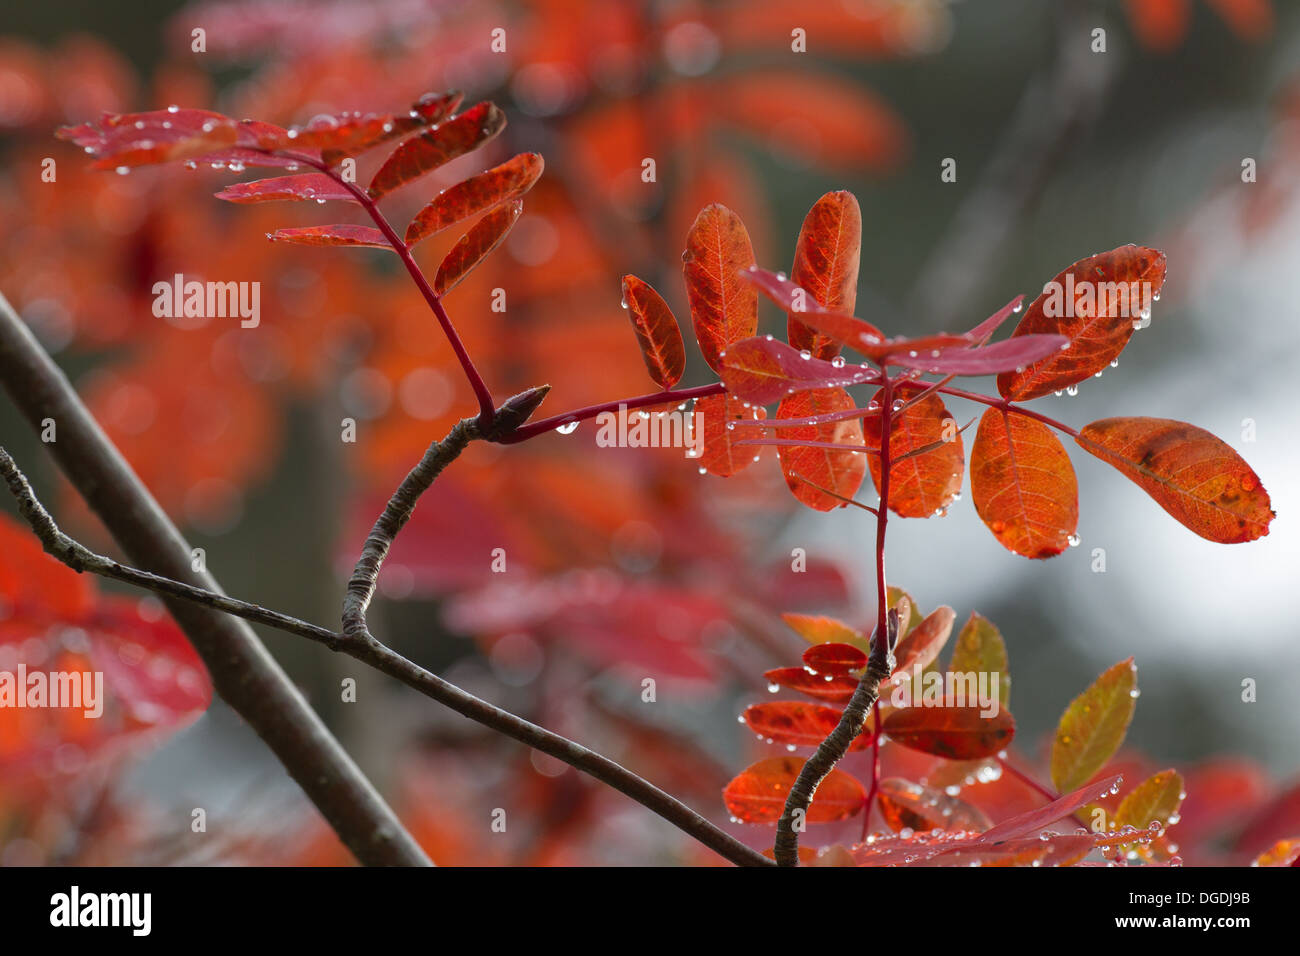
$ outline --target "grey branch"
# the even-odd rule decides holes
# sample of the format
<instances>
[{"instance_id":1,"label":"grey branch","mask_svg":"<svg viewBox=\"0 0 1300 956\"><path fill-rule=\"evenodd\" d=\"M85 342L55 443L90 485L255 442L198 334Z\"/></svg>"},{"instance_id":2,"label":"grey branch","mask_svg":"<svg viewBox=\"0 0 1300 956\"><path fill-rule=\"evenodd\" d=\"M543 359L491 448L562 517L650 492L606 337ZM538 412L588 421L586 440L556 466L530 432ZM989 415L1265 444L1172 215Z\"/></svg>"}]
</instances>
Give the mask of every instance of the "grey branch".
<instances>
[{"instance_id":1,"label":"grey branch","mask_svg":"<svg viewBox=\"0 0 1300 956\"><path fill-rule=\"evenodd\" d=\"M38 431L47 418L57 422L57 440L47 445L61 468L130 559L170 579L170 590L160 590L174 618L204 661L220 696L256 731L355 857L365 865L430 865L430 861L387 804L338 743L247 624L222 612L214 603L193 603L191 589L225 600L214 577L192 568L189 546L86 409L68 381L7 302L0 295L0 381L29 424ZM70 546L76 543L52 537L73 568L85 564L90 552ZM53 522L36 529L47 536ZM274 624L267 616L249 619Z\"/></svg>"},{"instance_id":2,"label":"grey branch","mask_svg":"<svg viewBox=\"0 0 1300 956\"><path fill-rule=\"evenodd\" d=\"M472 695L423 668L375 640L366 627L363 604L359 612L360 630L352 634L335 632L257 605L129 567L93 552L62 532L37 498L10 455L0 447L0 472L17 500L20 511L42 543L45 550L70 567L119 580L156 593L178 598L304 637L367 664L466 717L558 759L629 796L731 862L741 865L771 866L770 860L720 829L675 798L614 761ZM432 445L421 464L408 477L377 524L399 528L408 519L418 496L401 493L422 484L422 492L441 469L461 452L474 433L471 418L455 426L448 438ZM374 549L373 573L369 574L370 592L358 590L368 604L374 577L392 539L390 534Z\"/></svg>"}]
</instances>

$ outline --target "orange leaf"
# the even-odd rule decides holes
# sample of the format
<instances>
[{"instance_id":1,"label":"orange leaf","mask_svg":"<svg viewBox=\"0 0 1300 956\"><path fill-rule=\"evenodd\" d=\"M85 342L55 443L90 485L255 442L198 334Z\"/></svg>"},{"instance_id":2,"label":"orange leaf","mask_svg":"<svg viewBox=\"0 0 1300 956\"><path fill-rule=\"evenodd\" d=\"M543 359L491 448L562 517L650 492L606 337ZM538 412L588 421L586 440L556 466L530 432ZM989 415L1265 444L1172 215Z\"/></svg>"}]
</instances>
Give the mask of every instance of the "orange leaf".
<instances>
[{"instance_id":1,"label":"orange leaf","mask_svg":"<svg viewBox=\"0 0 1300 956\"><path fill-rule=\"evenodd\" d=\"M434 279L434 289L440 297L453 288L481 261L499 245L519 217L524 203L520 200L516 200L483 216L451 249L441 263Z\"/></svg>"},{"instance_id":2,"label":"orange leaf","mask_svg":"<svg viewBox=\"0 0 1300 956\"><path fill-rule=\"evenodd\" d=\"M745 710L743 717L746 724L759 736L772 742L797 746L816 747L835 730L842 716L842 708L796 701L777 701L752 705ZM874 736L870 715L863 732L850 744L849 751L862 751L869 747Z\"/></svg>"},{"instance_id":3,"label":"orange leaf","mask_svg":"<svg viewBox=\"0 0 1300 956\"><path fill-rule=\"evenodd\" d=\"M982 811L957 797L950 796L943 791L911 782L901 778L888 778L880 781L877 798L881 813L889 827L896 832L909 828L914 831L949 830L983 831L991 827L992 823Z\"/></svg>"},{"instance_id":4,"label":"orange leaf","mask_svg":"<svg viewBox=\"0 0 1300 956\"><path fill-rule=\"evenodd\" d=\"M930 517L945 510L961 490L965 458L962 441L956 423L938 396L932 393L891 418L890 453L892 459L889 494L889 508L903 517ZM864 421L864 433L867 446L881 448L881 417L873 416ZM876 489L881 485L880 455L869 454L868 459ZM898 397L904 399L922 389L920 385L909 384L897 390ZM903 456L931 445L936 446L929 451L899 460ZM871 400L878 404L881 400L881 392L877 392Z\"/></svg>"},{"instance_id":5,"label":"orange leaf","mask_svg":"<svg viewBox=\"0 0 1300 956\"><path fill-rule=\"evenodd\" d=\"M1084 784L1104 767L1122 743L1135 710L1136 700L1137 673L1133 658L1129 658L1116 664L1100 675L1092 685L1070 703L1059 722L1051 754L1051 778L1059 791L1073 790Z\"/></svg>"},{"instance_id":6,"label":"orange leaf","mask_svg":"<svg viewBox=\"0 0 1300 956\"><path fill-rule=\"evenodd\" d=\"M1012 552L1030 558L1044 559L1062 553L1077 528L1078 508L1076 476L1064 447L1049 427L1029 417L991 408L983 414L971 452L971 495L978 515L1002 545Z\"/></svg>"},{"instance_id":7,"label":"orange leaf","mask_svg":"<svg viewBox=\"0 0 1300 956\"><path fill-rule=\"evenodd\" d=\"M486 171L447 188L423 208L409 224L405 236L405 243L410 246L456 223L493 208L504 202L522 197L536 182L542 173L544 164L541 155L536 153L524 153Z\"/></svg>"},{"instance_id":8,"label":"orange leaf","mask_svg":"<svg viewBox=\"0 0 1300 956\"><path fill-rule=\"evenodd\" d=\"M745 447L737 448L732 442L749 437L749 429L728 429L727 424L734 421L766 419L766 410L760 406L749 405L733 395L725 393L696 399L694 406L703 430L703 451L699 463L708 473L721 477L729 477L744 469L758 459L761 449Z\"/></svg>"},{"instance_id":9,"label":"orange leaf","mask_svg":"<svg viewBox=\"0 0 1300 956\"><path fill-rule=\"evenodd\" d=\"M623 277L623 305L628 308L649 377L665 390L671 389L682 377L685 364L684 343L675 318L665 301L649 284L633 275Z\"/></svg>"},{"instance_id":10,"label":"orange leaf","mask_svg":"<svg viewBox=\"0 0 1300 956\"><path fill-rule=\"evenodd\" d=\"M1164 254L1155 249L1128 245L1078 261L1056 276L1026 310L1012 337L1034 334L1062 334L1071 340L1068 347L1019 370L1000 373L997 383L1001 395L1020 402L1073 386L1102 370L1120 354L1135 330L1135 321L1161 291L1167 266Z\"/></svg>"},{"instance_id":11,"label":"orange leaf","mask_svg":"<svg viewBox=\"0 0 1300 956\"><path fill-rule=\"evenodd\" d=\"M1085 450L1121 471L1151 496L1164 510L1201 537L1220 543L1249 542L1267 534L1274 514L1270 507L1270 498L1255 472L1231 447L1205 430L1189 424L1164 419L1138 417L1097 420L1083 428L1076 440Z\"/></svg>"},{"instance_id":12,"label":"orange leaf","mask_svg":"<svg viewBox=\"0 0 1300 956\"><path fill-rule=\"evenodd\" d=\"M690 229L683 257L683 268L694 330L705 360L715 372L722 372L721 354L732 343L754 335L757 328L757 292L739 276L740 271L754 265L754 256L748 233L739 216L724 206L715 203L702 209Z\"/></svg>"},{"instance_id":13,"label":"orange leaf","mask_svg":"<svg viewBox=\"0 0 1300 956\"><path fill-rule=\"evenodd\" d=\"M894 710L884 719L882 731L889 738L906 747L950 759L965 760L991 756L1006 748L1014 736L1015 724L1011 713L1002 708L990 717L982 716L980 707L926 707L914 706Z\"/></svg>"},{"instance_id":14,"label":"orange leaf","mask_svg":"<svg viewBox=\"0 0 1300 956\"><path fill-rule=\"evenodd\" d=\"M1291 838L1277 841L1274 845L1262 853L1252 862L1251 866L1264 867L1293 867L1300 861L1300 838Z\"/></svg>"},{"instance_id":15,"label":"orange leaf","mask_svg":"<svg viewBox=\"0 0 1300 956\"><path fill-rule=\"evenodd\" d=\"M317 246L360 246L386 249L393 251L385 236L377 228L345 224L336 224L323 226L280 229L268 235L269 240Z\"/></svg>"},{"instance_id":16,"label":"orange leaf","mask_svg":"<svg viewBox=\"0 0 1300 956\"><path fill-rule=\"evenodd\" d=\"M830 511L845 504L823 490L832 491L844 498L855 497L867 469L863 453L836 449L781 446L778 450L782 470L791 491L800 502L818 511ZM781 401L777 418L802 418L848 410L855 406L852 398L842 387L797 392ZM864 446L862 422L856 418L788 429L782 433L782 438L859 446Z\"/></svg>"},{"instance_id":17,"label":"orange leaf","mask_svg":"<svg viewBox=\"0 0 1300 956\"><path fill-rule=\"evenodd\" d=\"M806 761L792 757L773 757L754 763L729 783L724 790L724 800L731 815L744 822L774 824L780 819L789 792ZM805 819L807 823L828 823L848 818L859 812L865 803L866 791L856 778L833 768L818 787Z\"/></svg>"},{"instance_id":18,"label":"orange leaf","mask_svg":"<svg viewBox=\"0 0 1300 956\"><path fill-rule=\"evenodd\" d=\"M811 294L818 304L834 312L851 315L855 308L861 245L861 213L857 198L848 190L826 193L813 206L803 221L796 247L791 280ZM795 313L788 313L787 327L788 343L799 350L810 350L815 357L832 359L839 351L838 344L826 336L816 332L797 319Z\"/></svg>"},{"instance_id":19,"label":"orange leaf","mask_svg":"<svg viewBox=\"0 0 1300 956\"><path fill-rule=\"evenodd\" d=\"M368 191L372 198L378 199L454 159L479 147L494 137L504 128L506 121L504 113L492 103L482 102L447 121L401 143L392 153L372 178Z\"/></svg>"}]
</instances>

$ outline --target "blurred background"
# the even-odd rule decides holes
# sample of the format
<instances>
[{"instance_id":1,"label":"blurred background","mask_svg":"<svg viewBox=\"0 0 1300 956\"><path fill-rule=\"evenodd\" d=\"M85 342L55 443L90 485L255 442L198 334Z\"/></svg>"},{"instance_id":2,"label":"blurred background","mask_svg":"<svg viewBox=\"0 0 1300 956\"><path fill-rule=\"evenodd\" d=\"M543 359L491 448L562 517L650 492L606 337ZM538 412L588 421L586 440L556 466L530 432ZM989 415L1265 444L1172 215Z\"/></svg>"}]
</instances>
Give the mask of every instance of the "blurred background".
<instances>
[{"instance_id":1,"label":"blurred background","mask_svg":"<svg viewBox=\"0 0 1300 956\"><path fill-rule=\"evenodd\" d=\"M8 9L0 45L0 285L229 593L327 625L337 619L345 574L387 496L429 443L475 407L453 357L409 280L381 253L268 246L270 229L337 220L337 212L277 204L231 207L210 198L233 174L171 167L98 174L53 129L112 111L192 106L289 125L325 112L402 110L423 91L456 88L504 107L510 123L500 140L393 198L390 218L403 221L438 189L524 149L544 153L547 169L505 245L447 298L447 307L496 395L551 382L543 415L651 390L618 296L624 273L646 278L687 318L679 260L687 227L705 203L723 201L747 222L761 266L788 270L803 213L827 189L853 190L865 223L857 313L895 335L966 328L1082 257L1134 241L1166 252L1169 276L1152 320L1103 377L1039 405L1074 426L1117 414L1188 420L1226 439L1262 476L1278 516L1268 537L1245 546L1215 546L1184 529L1117 472L1080 453L1080 544L1047 563L1006 552L981 525L967 496L943 518L890 522L889 577L928 611L941 603L994 620L1009 644L1019 755L1040 768L1060 711L1107 666L1134 655L1142 691L1124 759L1147 770L1175 766L1189 779L1182 841L1187 862L1239 862L1300 825L1296 629L1297 538L1294 263L1300 247L1300 9L1267 0L707 2L638 0L221 2L108 4L55 0ZM871 517L858 510L812 513L791 498L772 456L732 480L703 476L679 452L598 448L590 425L513 448L473 447L426 496L384 568L371 627L398 650L472 691L610 755L724 824L720 787L769 749L735 721L746 704L767 695L763 670L795 663L804 643L779 621L786 610L873 621ZM254 736L219 701L200 717L180 706L71 744L48 728L9 728L0 735L0 862L332 863L348 858ZM712 863L716 859L622 796L296 638L264 633L275 654L440 864ZM152 284L174 275L262 282L262 324L154 318ZM6 402L0 434L66 528L100 550L113 547ZM136 625L160 618L160 604L129 594ZM686 386L713 380L689 346ZM433 269L449 244L429 240L416 257ZM783 334L785 318L763 303L762 330ZM791 549L807 550L808 573L790 573ZM343 417L359 422L356 444L339 441ZM505 548L508 573L490 573L492 549ZM207 809L207 833L191 832L192 808ZM507 809L507 833L490 832L493 809ZM358 702L339 700L345 677L357 679ZM731 827L759 847L771 831ZM643 678L657 680L657 702L641 701ZM1258 701L1242 702L1243 679L1258 681ZM656 159L657 182L641 181L645 157ZM41 181L43 159L56 160L57 182ZM956 159L956 183L939 179L946 158ZM491 311L493 289L506 290L506 312Z\"/></svg>"}]
</instances>

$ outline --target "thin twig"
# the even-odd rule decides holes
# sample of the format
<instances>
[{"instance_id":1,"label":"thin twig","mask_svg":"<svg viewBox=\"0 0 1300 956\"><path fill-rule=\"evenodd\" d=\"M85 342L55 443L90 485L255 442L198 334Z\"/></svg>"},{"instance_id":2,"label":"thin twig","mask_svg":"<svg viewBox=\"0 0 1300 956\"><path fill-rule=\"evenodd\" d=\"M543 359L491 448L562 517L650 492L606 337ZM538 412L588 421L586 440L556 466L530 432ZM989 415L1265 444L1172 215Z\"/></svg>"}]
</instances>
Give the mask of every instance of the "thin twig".
<instances>
[{"instance_id":1,"label":"thin twig","mask_svg":"<svg viewBox=\"0 0 1300 956\"><path fill-rule=\"evenodd\" d=\"M412 662L375 639L366 628L363 610L360 630L353 634L337 632L250 603L127 566L91 551L61 531L35 495L10 455L0 446L0 473L18 502L19 510L48 552L73 569L116 579L149 591L181 599L306 638L365 663L468 718L563 761L631 797L733 863L740 865L771 866L770 860L724 832L678 800L617 763L585 747L474 696ZM431 447L444 449L437 469L456 457L465 442L456 447L449 438Z\"/></svg>"}]
</instances>

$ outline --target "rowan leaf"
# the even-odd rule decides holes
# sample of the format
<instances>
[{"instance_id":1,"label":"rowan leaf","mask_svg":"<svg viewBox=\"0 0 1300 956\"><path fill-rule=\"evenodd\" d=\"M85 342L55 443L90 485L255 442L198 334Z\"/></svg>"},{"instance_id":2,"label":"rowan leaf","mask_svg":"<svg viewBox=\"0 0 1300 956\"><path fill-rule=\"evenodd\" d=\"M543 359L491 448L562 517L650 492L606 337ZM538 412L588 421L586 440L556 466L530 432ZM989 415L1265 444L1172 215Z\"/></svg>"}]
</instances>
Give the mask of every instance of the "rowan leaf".
<instances>
[{"instance_id":1,"label":"rowan leaf","mask_svg":"<svg viewBox=\"0 0 1300 956\"><path fill-rule=\"evenodd\" d=\"M804 219L796 246L791 278L795 284L808 291L819 305L833 312L852 314L855 306L862 233L861 211L856 197L850 192L841 190L823 195L813 206ZM839 351L839 344L801 323L796 312L789 312L787 322L787 335L790 345L797 349L811 351L814 357L832 359Z\"/></svg>"},{"instance_id":2,"label":"rowan leaf","mask_svg":"<svg viewBox=\"0 0 1300 956\"><path fill-rule=\"evenodd\" d=\"M405 236L408 247L457 223L511 200L521 198L536 182L542 173L544 164L542 156L537 153L522 153L497 166L447 188L421 210L408 225Z\"/></svg>"},{"instance_id":3,"label":"rowan leaf","mask_svg":"<svg viewBox=\"0 0 1300 956\"><path fill-rule=\"evenodd\" d=\"M960 674L972 673L981 674L999 675L999 706L1009 707L1010 678L1008 656L1005 642L997 627L990 620L973 611L956 638L953 655L947 669L949 673Z\"/></svg>"},{"instance_id":4,"label":"rowan leaf","mask_svg":"<svg viewBox=\"0 0 1300 956\"><path fill-rule=\"evenodd\" d=\"M942 512L951 504L961 489L965 462L962 440L956 423L936 393L932 393L891 417L890 452L892 458L888 504L891 510L903 517L929 517ZM864 420L864 436L868 447L878 448L882 445L881 418L877 416ZM877 490L881 485L881 467L879 454L868 454L872 478ZM907 384L897 390L898 397L903 399L922 390L921 385ZM934 446L932 450L900 460L903 456L929 446ZM871 400L879 405L883 392L878 391Z\"/></svg>"},{"instance_id":5,"label":"rowan leaf","mask_svg":"<svg viewBox=\"0 0 1300 956\"><path fill-rule=\"evenodd\" d=\"M721 366L718 370L728 391L744 400L759 404L769 404L811 389L828 389L874 381L880 373L858 365L843 366L821 359L812 358L771 337L757 336L743 339L730 345L720 355ZM806 417L781 412L777 418Z\"/></svg>"},{"instance_id":6,"label":"rowan leaf","mask_svg":"<svg viewBox=\"0 0 1300 956\"><path fill-rule=\"evenodd\" d=\"M1069 339L1061 335L1036 334L1006 340L981 347L958 346L926 348L921 341L912 342L908 351L897 350L889 355L889 363L930 373L975 376L994 374L1019 368L1059 352L1069 345Z\"/></svg>"},{"instance_id":7,"label":"rowan leaf","mask_svg":"<svg viewBox=\"0 0 1300 956\"><path fill-rule=\"evenodd\" d=\"M862 453L840 449L791 447L783 446L778 449L782 472L793 495L802 503L815 510L828 511L844 506L843 498L853 499L861 485L867 466ZM794 418L840 411L853 407L853 398L842 387L800 392L787 397L780 403L777 418ZM823 442L840 446L860 446L864 445L862 423L854 418L822 425L793 429L788 438ZM840 499L825 492L834 492Z\"/></svg>"},{"instance_id":8,"label":"rowan leaf","mask_svg":"<svg viewBox=\"0 0 1300 956\"><path fill-rule=\"evenodd\" d=\"M1119 830L1130 826L1140 830L1150 830L1153 823L1158 823L1161 829L1178 822L1178 812L1185 795L1185 783L1181 775L1170 768L1155 774L1140 784L1124 797L1115 813L1112 829ZM1152 847L1146 844L1124 844L1123 853L1137 853L1146 858L1152 858Z\"/></svg>"},{"instance_id":9,"label":"rowan leaf","mask_svg":"<svg viewBox=\"0 0 1300 956\"><path fill-rule=\"evenodd\" d=\"M1074 813L1082 807L1116 792L1122 780L1121 775L1113 775L1104 779L1086 784L1050 803L1002 821L976 838L974 844L987 845L1012 840L1031 835L1037 836L1046 826Z\"/></svg>"},{"instance_id":10,"label":"rowan leaf","mask_svg":"<svg viewBox=\"0 0 1300 956\"><path fill-rule=\"evenodd\" d=\"M238 138L237 125L230 117L206 110L170 108L165 110L120 114L106 113L98 122L62 127L55 133L58 138L73 142L95 158L91 168L98 170L135 167L198 157L224 147L233 146Z\"/></svg>"},{"instance_id":11,"label":"rowan leaf","mask_svg":"<svg viewBox=\"0 0 1300 956\"><path fill-rule=\"evenodd\" d=\"M867 662L867 653L859 647L849 643L829 642L811 646L803 653L802 658L805 667L819 675L845 675L852 671L864 668Z\"/></svg>"},{"instance_id":12,"label":"rowan leaf","mask_svg":"<svg viewBox=\"0 0 1300 956\"><path fill-rule=\"evenodd\" d=\"M727 784L724 790L724 801L732 816L746 823L775 824L782 814L787 797L806 761L792 757L773 757L756 762ZM806 823L830 823L848 818L859 812L865 804L866 791L857 779L838 769L832 769L819 785L805 818Z\"/></svg>"},{"instance_id":13,"label":"rowan leaf","mask_svg":"<svg viewBox=\"0 0 1300 956\"><path fill-rule=\"evenodd\" d=\"M983 716L980 706L950 707L914 706L892 710L883 722L883 733L902 746L954 760L963 760L992 756L1009 746L1015 731L1015 722L1010 712L1002 708L990 716Z\"/></svg>"},{"instance_id":14,"label":"rowan leaf","mask_svg":"<svg viewBox=\"0 0 1300 956\"><path fill-rule=\"evenodd\" d=\"M1078 513L1077 480L1067 452L1050 428L1037 420L1000 409L989 408L982 417L971 452L971 495L977 514L1002 545L1014 553L1033 559L1047 559L1064 551L1077 529Z\"/></svg>"},{"instance_id":15,"label":"rowan leaf","mask_svg":"<svg viewBox=\"0 0 1300 956\"><path fill-rule=\"evenodd\" d=\"M268 235L269 240L316 246L359 246L379 248L394 251L382 232L375 228L348 224L331 225L280 229Z\"/></svg>"},{"instance_id":16,"label":"rowan leaf","mask_svg":"<svg viewBox=\"0 0 1300 956\"><path fill-rule=\"evenodd\" d=\"M331 167L345 158L356 155L413 132L440 123L460 105L463 95L459 90L442 93L425 93L412 107L406 115L362 116L355 115L343 117L343 127L333 134L324 137L322 158Z\"/></svg>"},{"instance_id":17,"label":"rowan leaf","mask_svg":"<svg viewBox=\"0 0 1300 956\"><path fill-rule=\"evenodd\" d=\"M1273 515L1268 494L1254 471L1230 446L1210 433L1193 425L1165 419L1139 417L1102 419L1083 427L1076 440L1080 447L1114 467L1138 485L1175 519L1203 538L1220 543L1246 543L1267 534Z\"/></svg>"},{"instance_id":18,"label":"rowan leaf","mask_svg":"<svg viewBox=\"0 0 1300 956\"><path fill-rule=\"evenodd\" d=\"M634 275L626 275L623 279L623 304L628 310L648 373L653 381L665 390L671 389L683 376L685 365L684 344L676 319L668 305L654 288Z\"/></svg>"},{"instance_id":19,"label":"rowan leaf","mask_svg":"<svg viewBox=\"0 0 1300 956\"><path fill-rule=\"evenodd\" d=\"M842 716L842 708L796 701L774 701L749 706L742 715L744 721L757 735L774 743L797 746L816 747L835 730ZM870 746L875 734L870 715L863 730L848 747L850 752L862 751Z\"/></svg>"},{"instance_id":20,"label":"rowan leaf","mask_svg":"<svg viewBox=\"0 0 1300 956\"><path fill-rule=\"evenodd\" d=\"M303 201L315 200L321 202L328 200L357 201L356 197L342 185L329 176L319 173L311 173L263 179L231 185L215 194L216 198L236 203L251 203L286 200Z\"/></svg>"},{"instance_id":21,"label":"rowan leaf","mask_svg":"<svg viewBox=\"0 0 1300 956\"><path fill-rule=\"evenodd\" d=\"M742 279L762 293L787 313L798 316L799 324L819 336L854 349L874 359L885 352L886 337L876 326L850 314L823 306L811 292L787 277L754 266L741 273Z\"/></svg>"},{"instance_id":22,"label":"rowan leaf","mask_svg":"<svg viewBox=\"0 0 1300 956\"><path fill-rule=\"evenodd\" d=\"M762 406L749 404L729 393L718 394L695 399L694 410L700 418L703 437L703 450L699 460L700 466L709 473L721 477L729 477L749 466L759 458L759 449L736 446L736 442L744 439L746 432L736 428L727 428L730 422L765 420L766 412Z\"/></svg>"},{"instance_id":23,"label":"rowan leaf","mask_svg":"<svg viewBox=\"0 0 1300 956\"><path fill-rule=\"evenodd\" d=\"M859 680L853 677L815 674L802 667L787 667L767 670L764 674L769 683L769 688L784 688L801 693L819 700L843 704L848 702L856 690Z\"/></svg>"},{"instance_id":24,"label":"rowan leaf","mask_svg":"<svg viewBox=\"0 0 1300 956\"><path fill-rule=\"evenodd\" d=\"M716 372L723 373L722 355L732 344L755 334L757 327L757 296L752 287L742 280L740 271L754 265L754 254L748 233L739 216L726 207L715 203L702 209L689 230L683 257L683 268L694 331L705 361Z\"/></svg>"},{"instance_id":25,"label":"rowan leaf","mask_svg":"<svg viewBox=\"0 0 1300 956\"><path fill-rule=\"evenodd\" d=\"M497 135L507 123L504 113L491 102L482 102L450 119L402 142L392 153L372 178L368 191L372 198L378 199L436 169L448 162L481 146Z\"/></svg>"},{"instance_id":26,"label":"rowan leaf","mask_svg":"<svg viewBox=\"0 0 1300 956\"><path fill-rule=\"evenodd\" d=\"M1132 657L1116 664L1100 675L1092 685L1070 703L1059 722L1051 754L1051 778L1059 791L1073 790L1086 782L1102 769L1122 744L1136 707L1137 673Z\"/></svg>"},{"instance_id":27,"label":"rowan leaf","mask_svg":"<svg viewBox=\"0 0 1300 956\"><path fill-rule=\"evenodd\" d=\"M824 643L846 643L869 652L869 638L860 631L837 619L826 616L819 616L791 613L786 613L781 615L783 621L793 630L811 644L816 645Z\"/></svg>"},{"instance_id":28,"label":"rowan leaf","mask_svg":"<svg viewBox=\"0 0 1300 956\"><path fill-rule=\"evenodd\" d=\"M955 613L951 607L941 606L927 616L913 629L898 641L895 651L896 664L892 675L881 687L892 688L909 681L936 659L950 636L955 619Z\"/></svg>"},{"instance_id":29,"label":"rowan leaf","mask_svg":"<svg viewBox=\"0 0 1300 956\"><path fill-rule=\"evenodd\" d=\"M915 831L952 830L984 831L993 825L990 819L978 808L943 791L895 777L881 780L877 794L878 806L887 825L896 833L906 828Z\"/></svg>"},{"instance_id":30,"label":"rowan leaf","mask_svg":"<svg viewBox=\"0 0 1300 956\"><path fill-rule=\"evenodd\" d=\"M999 375L997 382L1000 393L1011 400L1024 401L1073 386L1107 367L1123 351L1143 313L1159 294L1165 278L1166 256L1157 250L1134 245L1127 245L1078 261L1057 275L1031 304L1013 333L1013 338L1040 333L1058 333L1066 336L1070 343L1064 350L1026 365L1021 371L1009 370Z\"/></svg>"},{"instance_id":31,"label":"rowan leaf","mask_svg":"<svg viewBox=\"0 0 1300 956\"><path fill-rule=\"evenodd\" d=\"M1270 848L1259 855L1250 865L1257 867L1294 867L1300 860L1300 838L1290 838L1277 841Z\"/></svg>"},{"instance_id":32,"label":"rowan leaf","mask_svg":"<svg viewBox=\"0 0 1300 956\"><path fill-rule=\"evenodd\" d=\"M478 220L447 254L440 265L433 283L435 292L440 296L444 295L457 285L469 272L501 243L522 212L523 202L516 200L492 211Z\"/></svg>"}]
</instances>

